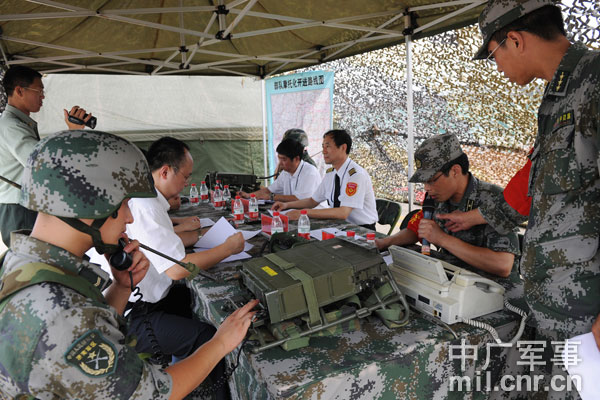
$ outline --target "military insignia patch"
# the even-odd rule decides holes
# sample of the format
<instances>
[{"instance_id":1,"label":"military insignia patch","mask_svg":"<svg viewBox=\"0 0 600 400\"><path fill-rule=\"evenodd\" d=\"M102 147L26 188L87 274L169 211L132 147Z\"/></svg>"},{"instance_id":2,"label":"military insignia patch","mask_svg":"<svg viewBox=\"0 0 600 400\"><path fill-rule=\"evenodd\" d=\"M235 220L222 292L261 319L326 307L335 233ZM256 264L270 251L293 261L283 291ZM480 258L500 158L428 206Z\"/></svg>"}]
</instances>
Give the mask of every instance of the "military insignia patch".
<instances>
[{"instance_id":1,"label":"military insignia patch","mask_svg":"<svg viewBox=\"0 0 600 400\"><path fill-rule=\"evenodd\" d=\"M346 187L345 191L348 196L353 196L357 191L358 184L353 182L348 182L346 186Z\"/></svg>"},{"instance_id":2,"label":"military insignia patch","mask_svg":"<svg viewBox=\"0 0 600 400\"><path fill-rule=\"evenodd\" d=\"M419 159L415 158L415 165L417 169L421 168L421 161Z\"/></svg>"},{"instance_id":3,"label":"military insignia patch","mask_svg":"<svg viewBox=\"0 0 600 400\"><path fill-rule=\"evenodd\" d=\"M325 173L329 173L334 171L334 169L335 168L331 167L325 171L327 172Z\"/></svg>"},{"instance_id":4,"label":"military insignia patch","mask_svg":"<svg viewBox=\"0 0 600 400\"><path fill-rule=\"evenodd\" d=\"M115 371L116 365L116 352L113 344L105 340L101 333L96 330L90 330L80 337L72 344L64 355L66 362L74 366L88 376L95 377L99 377L109 375Z\"/></svg>"},{"instance_id":5,"label":"military insignia patch","mask_svg":"<svg viewBox=\"0 0 600 400\"><path fill-rule=\"evenodd\" d=\"M555 130L561 127L574 124L574 112L575 111L571 110L569 111L564 113L557 117L553 126L553 130Z\"/></svg>"},{"instance_id":6,"label":"military insignia patch","mask_svg":"<svg viewBox=\"0 0 600 400\"><path fill-rule=\"evenodd\" d=\"M355 168L353 168L349 170L348 174L351 176L355 174L356 172Z\"/></svg>"}]
</instances>

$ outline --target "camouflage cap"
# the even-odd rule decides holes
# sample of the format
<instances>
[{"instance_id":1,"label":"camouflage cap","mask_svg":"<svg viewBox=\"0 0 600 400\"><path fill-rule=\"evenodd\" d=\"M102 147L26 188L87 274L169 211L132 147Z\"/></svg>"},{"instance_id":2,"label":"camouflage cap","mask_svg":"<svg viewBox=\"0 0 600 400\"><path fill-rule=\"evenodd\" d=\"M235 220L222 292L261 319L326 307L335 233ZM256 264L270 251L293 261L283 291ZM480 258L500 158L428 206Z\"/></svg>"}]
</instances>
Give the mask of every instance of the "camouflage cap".
<instances>
[{"instance_id":1,"label":"camouflage cap","mask_svg":"<svg viewBox=\"0 0 600 400\"><path fill-rule=\"evenodd\" d=\"M288 129L284 134L282 140L288 139L289 138L301 143L304 147L308 147L308 137L304 130L297 128L291 128L293 129Z\"/></svg>"},{"instance_id":2,"label":"camouflage cap","mask_svg":"<svg viewBox=\"0 0 600 400\"><path fill-rule=\"evenodd\" d=\"M423 183L428 181L434 177L437 172L441 170L443 166L461 156L463 152L457 137L452 134L443 134L439 135L435 135L422 143L415 153L415 165L417 169L415 173L410 177L409 182L416 183Z\"/></svg>"},{"instance_id":3,"label":"camouflage cap","mask_svg":"<svg viewBox=\"0 0 600 400\"><path fill-rule=\"evenodd\" d=\"M489 0L485 8L479 18L479 25L483 39L483 43L476 53L473 59L483 59L487 58L489 54L488 49L488 45L491 38L494 33L519 18L537 9L547 5L553 5L556 3L551 0Z\"/></svg>"},{"instance_id":4,"label":"camouflage cap","mask_svg":"<svg viewBox=\"0 0 600 400\"><path fill-rule=\"evenodd\" d=\"M26 164L22 179L20 204L29 209L60 217L100 219L108 217L119 207L125 198L136 197L156 197L152 176L146 160L139 148L126 140L112 134L96 131L73 130L60 132L41 140L35 147Z\"/></svg>"}]
</instances>

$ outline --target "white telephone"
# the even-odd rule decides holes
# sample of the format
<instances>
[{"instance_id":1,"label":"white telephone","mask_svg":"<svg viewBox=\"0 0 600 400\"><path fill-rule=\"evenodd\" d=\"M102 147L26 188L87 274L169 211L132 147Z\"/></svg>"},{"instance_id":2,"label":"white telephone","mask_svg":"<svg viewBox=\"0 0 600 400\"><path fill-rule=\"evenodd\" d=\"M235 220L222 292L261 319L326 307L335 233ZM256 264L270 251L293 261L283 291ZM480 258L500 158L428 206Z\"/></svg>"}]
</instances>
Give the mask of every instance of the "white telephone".
<instances>
[{"instance_id":1,"label":"white telephone","mask_svg":"<svg viewBox=\"0 0 600 400\"><path fill-rule=\"evenodd\" d=\"M453 324L467 319L471 319L504 309L504 295L505 289L497 283L470 271L408 249L392 245L389 250L392 256L393 263L388 267L409 304L422 312L426 313L448 324Z\"/></svg>"}]
</instances>

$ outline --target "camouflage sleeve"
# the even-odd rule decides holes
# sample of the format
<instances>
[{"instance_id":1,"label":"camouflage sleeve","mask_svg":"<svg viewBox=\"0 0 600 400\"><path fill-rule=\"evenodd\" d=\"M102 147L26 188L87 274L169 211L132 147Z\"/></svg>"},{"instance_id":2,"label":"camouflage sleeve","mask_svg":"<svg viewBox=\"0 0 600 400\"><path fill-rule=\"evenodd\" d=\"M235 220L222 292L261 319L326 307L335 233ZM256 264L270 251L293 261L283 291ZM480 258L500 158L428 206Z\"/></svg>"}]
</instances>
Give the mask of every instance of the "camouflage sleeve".
<instances>
[{"instance_id":1,"label":"camouflage sleeve","mask_svg":"<svg viewBox=\"0 0 600 400\"><path fill-rule=\"evenodd\" d=\"M507 234L502 234L495 231L492 227L488 226L485 233L486 235L486 246L487 248L497 252L507 252L515 255L516 256L520 255L520 247L519 243L518 236L515 232L510 232Z\"/></svg>"},{"instance_id":2,"label":"camouflage sleeve","mask_svg":"<svg viewBox=\"0 0 600 400\"><path fill-rule=\"evenodd\" d=\"M62 311L47 325L47 329L40 338L32 361L30 377L30 390L36 397L45 398L41 394L50 392L55 394L60 398L129 399L167 399L170 395L172 383L170 376L164 371L140 359L132 346L125 344L125 337L118 327L117 315L112 308L96 307L88 303L86 307L70 308Z\"/></svg>"},{"instance_id":3,"label":"camouflage sleeve","mask_svg":"<svg viewBox=\"0 0 600 400\"><path fill-rule=\"evenodd\" d=\"M501 234L507 234L513 231L516 226L527 221L528 216L521 215L518 211L511 207L505 198L503 193L498 193L495 197L495 201L483 203L479 207L479 211L488 224Z\"/></svg>"}]
</instances>

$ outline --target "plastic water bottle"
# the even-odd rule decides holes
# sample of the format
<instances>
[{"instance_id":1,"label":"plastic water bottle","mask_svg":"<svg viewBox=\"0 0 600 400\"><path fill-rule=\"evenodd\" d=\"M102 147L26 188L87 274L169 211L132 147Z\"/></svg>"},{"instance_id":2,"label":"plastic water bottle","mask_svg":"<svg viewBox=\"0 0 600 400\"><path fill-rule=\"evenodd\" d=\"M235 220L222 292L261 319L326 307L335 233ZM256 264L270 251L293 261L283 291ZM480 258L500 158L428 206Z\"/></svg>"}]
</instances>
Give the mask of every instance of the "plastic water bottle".
<instances>
[{"instance_id":1,"label":"plastic water bottle","mask_svg":"<svg viewBox=\"0 0 600 400\"><path fill-rule=\"evenodd\" d=\"M249 213L249 219L253 221L257 220L258 218L258 202L256 198L255 194L251 194L251 197L249 201L249 205L248 209Z\"/></svg>"},{"instance_id":2,"label":"plastic water bottle","mask_svg":"<svg viewBox=\"0 0 600 400\"><path fill-rule=\"evenodd\" d=\"M231 206L231 194L229 189L229 185L225 185L222 194L223 192L223 197L224 205L227 209L228 208Z\"/></svg>"},{"instance_id":3,"label":"plastic water bottle","mask_svg":"<svg viewBox=\"0 0 600 400\"><path fill-rule=\"evenodd\" d=\"M190 202L192 206L198 206L199 204L199 198L198 191L195 183L191 184L190 192L189 197L190 195Z\"/></svg>"},{"instance_id":4,"label":"plastic water bottle","mask_svg":"<svg viewBox=\"0 0 600 400\"><path fill-rule=\"evenodd\" d=\"M216 184L222 192L223 188L223 187L221 183L221 180L216 180Z\"/></svg>"},{"instance_id":5,"label":"plastic water bottle","mask_svg":"<svg viewBox=\"0 0 600 400\"><path fill-rule=\"evenodd\" d=\"M219 187L220 186L215 186L213 198L213 204L215 209L218 210L222 210L224 201L223 203L222 193Z\"/></svg>"},{"instance_id":6,"label":"plastic water bottle","mask_svg":"<svg viewBox=\"0 0 600 400\"><path fill-rule=\"evenodd\" d=\"M310 238L310 222L309 218L307 214L307 210L301 210L301 215L298 221L298 236L309 240Z\"/></svg>"},{"instance_id":7,"label":"plastic water bottle","mask_svg":"<svg viewBox=\"0 0 600 400\"><path fill-rule=\"evenodd\" d=\"M201 182L200 191L200 199L202 203L208 203L209 199L209 195L205 180Z\"/></svg>"},{"instance_id":8,"label":"plastic water bottle","mask_svg":"<svg viewBox=\"0 0 600 400\"><path fill-rule=\"evenodd\" d=\"M280 215L278 211L273 212L273 216L271 224L271 235L275 234L276 233L280 233L284 232L283 223L280 217Z\"/></svg>"},{"instance_id":9,"label":"plastic water bottle","mask_svg":"<svg viewBox=\"0 0 600 400\"><path fill-rule=\"evenodd\" d=\"M244 222L244 207L240 196L236 196L234 201L233 208L234 220L236 225L243 224Z\"/></svg>"}]
</instances>

